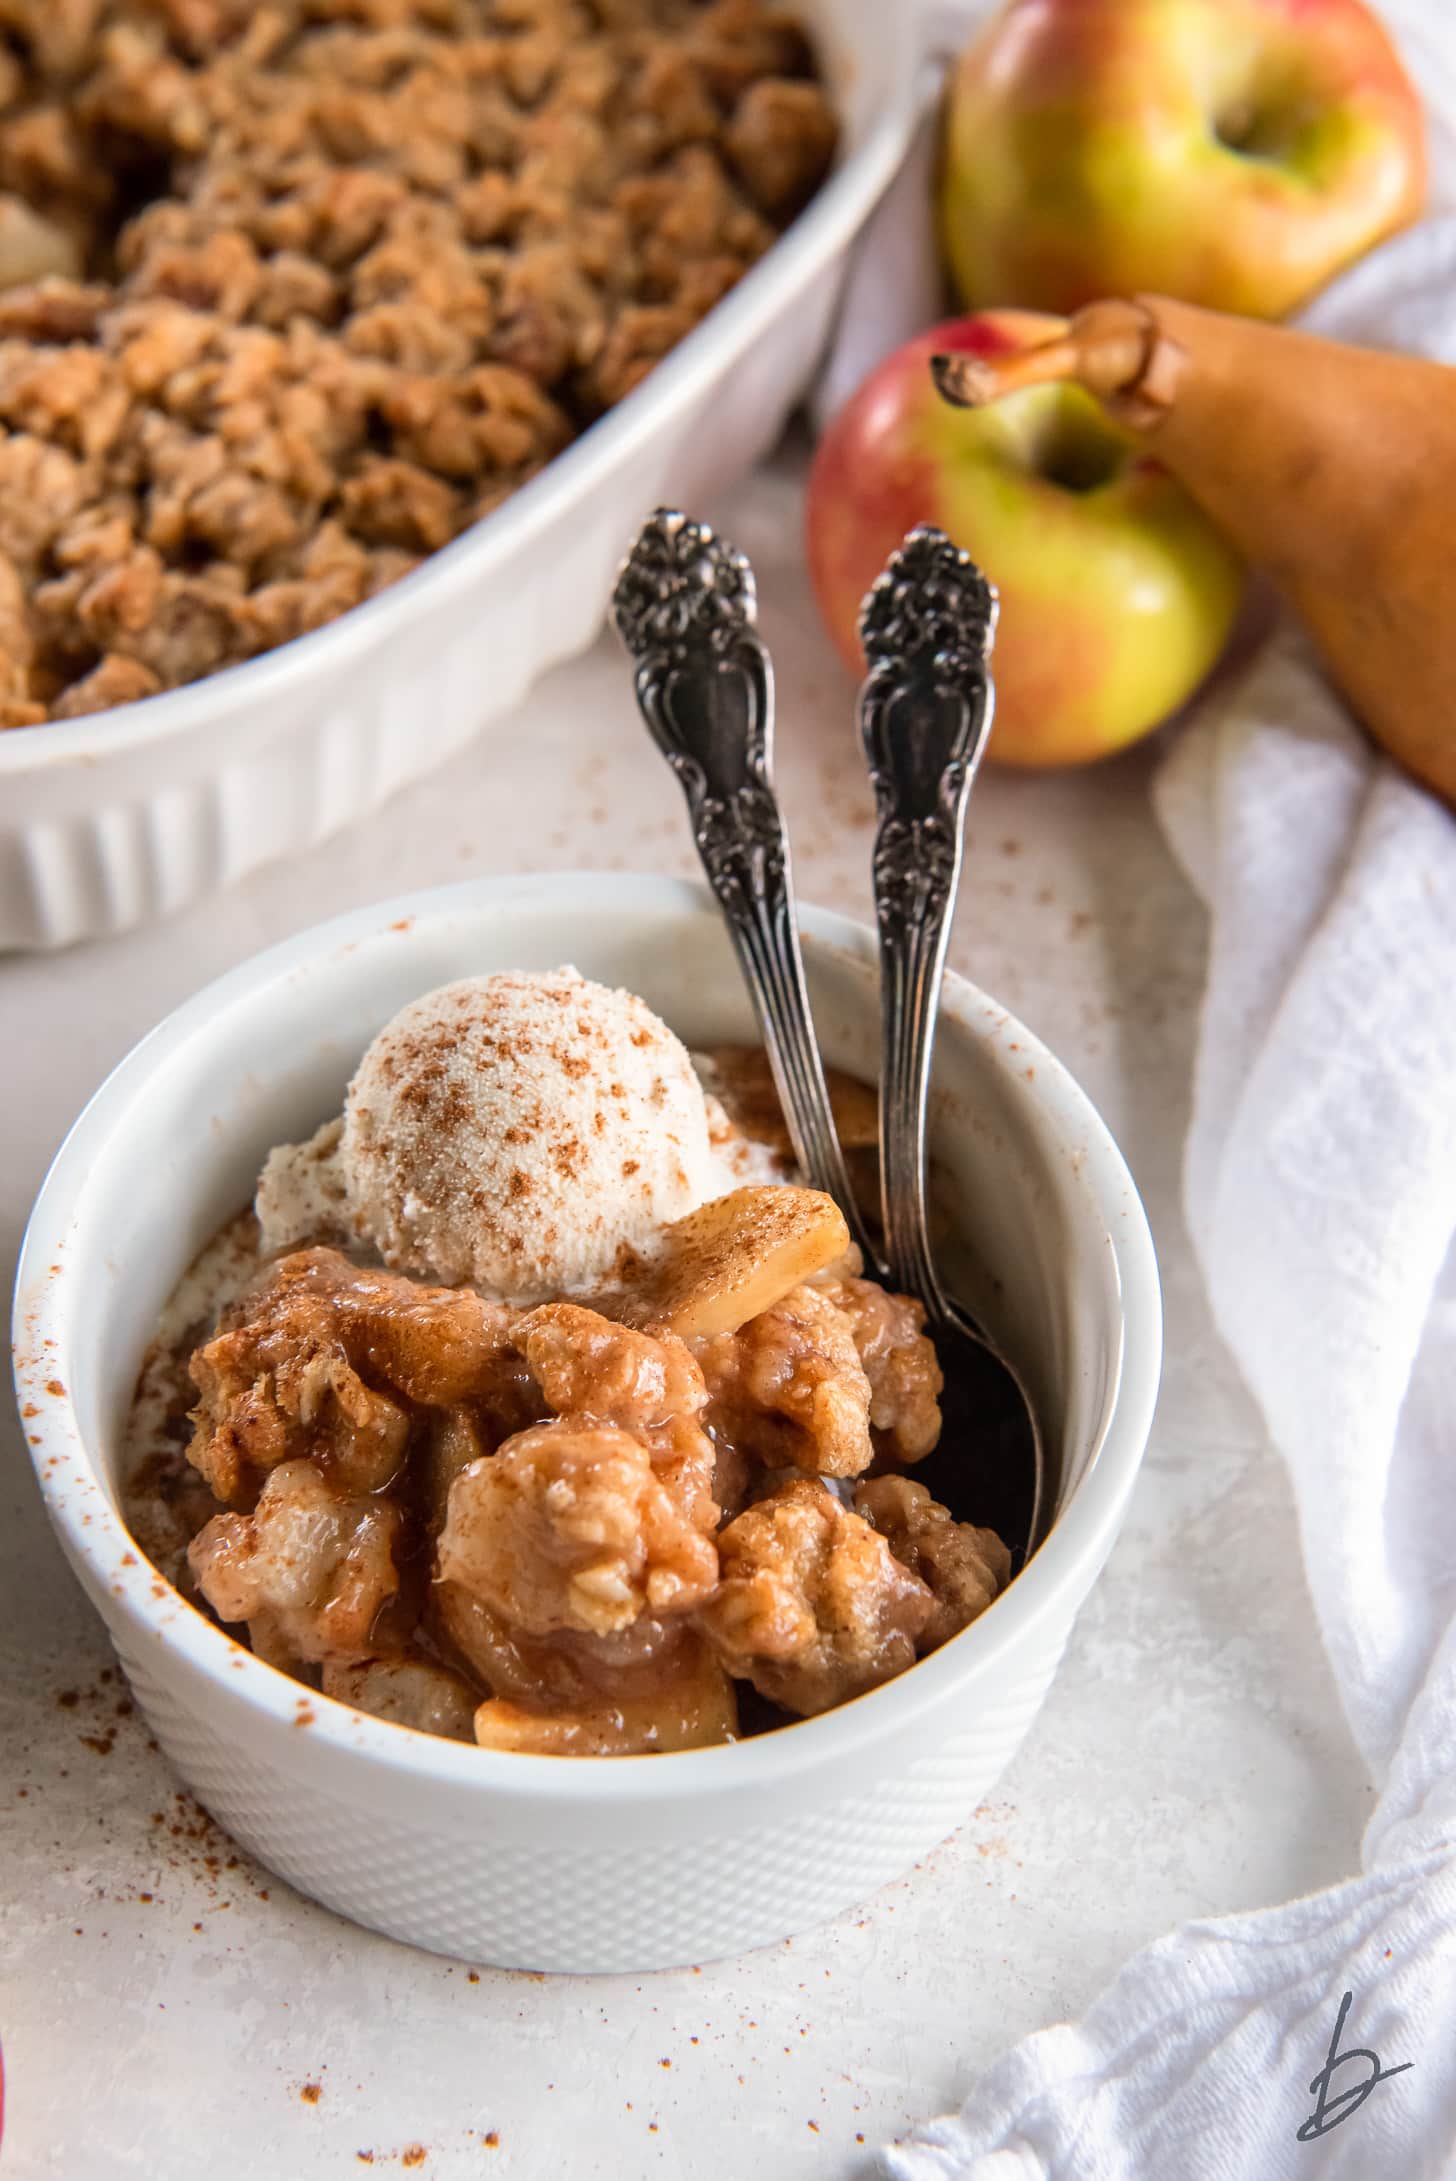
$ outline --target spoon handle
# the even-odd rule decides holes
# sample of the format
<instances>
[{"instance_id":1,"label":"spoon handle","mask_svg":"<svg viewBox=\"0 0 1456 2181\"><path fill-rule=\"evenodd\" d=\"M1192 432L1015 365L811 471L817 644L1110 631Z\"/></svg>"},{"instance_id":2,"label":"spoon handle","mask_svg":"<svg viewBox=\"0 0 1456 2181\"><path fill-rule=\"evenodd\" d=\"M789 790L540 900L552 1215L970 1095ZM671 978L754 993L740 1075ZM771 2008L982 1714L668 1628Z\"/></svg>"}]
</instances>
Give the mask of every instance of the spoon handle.
<instances>
[{"instance_id":1,"label":"spoon handle","mask_svg":"<svg viewBox=\"0 0 1456 2181\"><path fill-rule=\"evenodd\" d=\"M810 1185L832 1196L844 1214L852 1236L872 1265L877 1257L857 1207L837 1133L810 1012L796 921L788 841L772 777L773 687L770 658L756 628L756 592L748 560L709 528L671 510L659 510L645 525L619 576L612 603L613 624L635 663L635 692L644 721L684 789L699 857L725 918L749 988L798 1163Z\"/></svg>"},{"instance_id":2,"label":"spoon handle","mask_svg":"<svg viewBox=\"0 0 1456 2181\"><path fill-rule=\"evenodd\" d=\"M925 1174L926 1106L938 1003L962 856L964 820L970 789L991 725L995 696L988 665L997 613L997 593L968 556L932 527L912 531L864 600L859 627L868 668L859 699L860 729L879 814L873 862L882 991L880 1151L886 1249L893 1284L926 1300L933 1318L945 1322L952 1310L937 1275L928 1238Z\"/></svg>"}]
</instances>

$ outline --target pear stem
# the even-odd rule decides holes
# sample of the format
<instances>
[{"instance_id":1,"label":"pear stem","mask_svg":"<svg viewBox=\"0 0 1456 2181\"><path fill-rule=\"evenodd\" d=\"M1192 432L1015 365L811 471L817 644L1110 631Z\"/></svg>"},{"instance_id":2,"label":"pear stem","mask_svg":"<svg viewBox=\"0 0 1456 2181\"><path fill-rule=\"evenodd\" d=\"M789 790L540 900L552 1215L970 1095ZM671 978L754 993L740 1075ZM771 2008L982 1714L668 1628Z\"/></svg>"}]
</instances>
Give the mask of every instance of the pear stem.
<instances>
[{"instance_id":1,"label":"pear stem","mask_svg":"<svg viewBox=\"0 0 1456 2181\"><path fill-rule=\"evenodd\" d=\"M931 358L931 375L941 396L955 406L975 408L1021 389L1057 382L1074 381L1104 403L1121 421L1141 430L1153 427L1172 405L1183 352L1161 328L1152 309L1143 301L1118 299L1088 305L1047 341L991 357L961 351L937 354Z\"/></svg>"},{"instance_id":2,"label":"pear stem","mask_svg":"<svg viewBox=\"0 0 1456 2181\"><path fill-rule=\"evenodd\" d=\"M931 359L932 377L939 393L953 406L976 409L1005 395L1032 386L1080 377L1080 355L1073 339L1063 335L1033 347L993 357L982 356L963 351L934 354Z\"/></svg>"}]
</instances>

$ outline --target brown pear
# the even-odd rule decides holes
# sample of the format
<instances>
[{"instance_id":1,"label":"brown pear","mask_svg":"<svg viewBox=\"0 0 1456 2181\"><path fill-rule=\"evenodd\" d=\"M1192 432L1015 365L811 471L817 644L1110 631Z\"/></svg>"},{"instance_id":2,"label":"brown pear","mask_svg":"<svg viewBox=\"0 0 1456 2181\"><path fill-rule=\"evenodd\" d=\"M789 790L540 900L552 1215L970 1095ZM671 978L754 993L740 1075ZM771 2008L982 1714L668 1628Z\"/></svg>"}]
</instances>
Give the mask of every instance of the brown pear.
<instances>
[{"instance_id":1,"label":"brown pear","mask_svg":"<svg viewBox=\"0 0 1456 2181\"><path fill-rule=\"evenodd\" d=\"M1456 368L1419 358L1353 346L1153 296L1090 304L1044 344L992 359L959 353L934 359L935 382L948 400L974 407L1024 385L1072 379L1099 398L1111 416L1137 433L1251 562L1262 568L1311 633L1332 678L1369 731L1410 773L1456 809Z\"/></svg>"}]
</instances>

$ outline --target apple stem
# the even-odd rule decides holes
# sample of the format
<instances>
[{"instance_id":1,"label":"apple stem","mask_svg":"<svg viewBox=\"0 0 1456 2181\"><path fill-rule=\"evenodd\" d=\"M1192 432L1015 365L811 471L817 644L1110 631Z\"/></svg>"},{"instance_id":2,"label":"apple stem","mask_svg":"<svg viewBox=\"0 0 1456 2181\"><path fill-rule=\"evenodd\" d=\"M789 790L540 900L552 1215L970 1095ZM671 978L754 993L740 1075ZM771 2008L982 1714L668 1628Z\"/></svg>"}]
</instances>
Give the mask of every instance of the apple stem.
<instances>
[{"instance_id":1,"label":"apple stem","mask_svg":"<svg viewBox=\"0 0 1456 2181\"><path fill-rule=\"evenodd\" d=\"M1015 391L1055 382L1073 381L1107 404L1121 421L1142 430L1155 424L1173 403L1182 351L1161 329L1153 311L1141 300L1113 300L1092 304L1076 314L1063 332L1040 344L990 357L962 351L936 354L930 361L933 380L942 397L955 406L978 407Z\"/></svg>"}]
</instances>

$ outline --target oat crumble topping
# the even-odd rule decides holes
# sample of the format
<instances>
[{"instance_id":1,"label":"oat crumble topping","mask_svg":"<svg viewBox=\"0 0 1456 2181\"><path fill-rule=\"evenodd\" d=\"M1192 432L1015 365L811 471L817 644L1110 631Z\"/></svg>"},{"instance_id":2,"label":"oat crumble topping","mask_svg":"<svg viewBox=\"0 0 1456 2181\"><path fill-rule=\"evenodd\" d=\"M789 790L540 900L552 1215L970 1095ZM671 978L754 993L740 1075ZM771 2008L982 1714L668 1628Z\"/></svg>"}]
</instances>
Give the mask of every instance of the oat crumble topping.
<instances>
[{"instance_id":1,"label":"oat crumble topping","mask_svg":"<svg viewBox=\"0 0 1456 2181\"><path fill-rule=\"evenodd\" d=\"M797 23L757 0L2 0L0 53L0 727L76 717L196 680L320 626L395 580L495 507L639 382L760 257L821 181L834 151L835 122Z\"/></svg>"}]
</instances>

